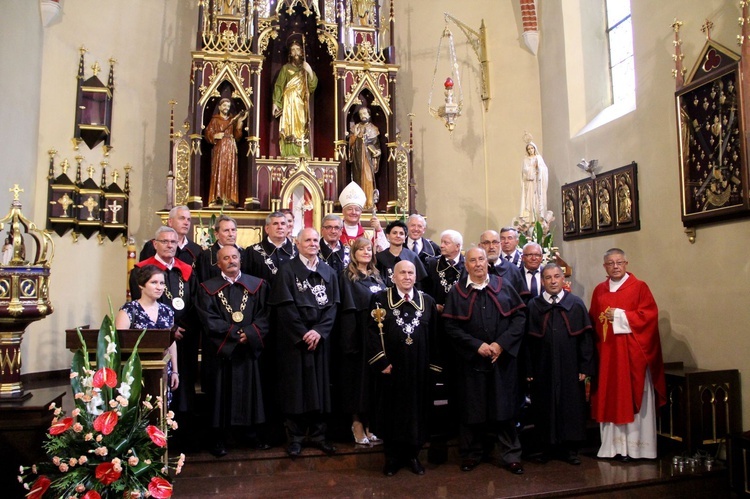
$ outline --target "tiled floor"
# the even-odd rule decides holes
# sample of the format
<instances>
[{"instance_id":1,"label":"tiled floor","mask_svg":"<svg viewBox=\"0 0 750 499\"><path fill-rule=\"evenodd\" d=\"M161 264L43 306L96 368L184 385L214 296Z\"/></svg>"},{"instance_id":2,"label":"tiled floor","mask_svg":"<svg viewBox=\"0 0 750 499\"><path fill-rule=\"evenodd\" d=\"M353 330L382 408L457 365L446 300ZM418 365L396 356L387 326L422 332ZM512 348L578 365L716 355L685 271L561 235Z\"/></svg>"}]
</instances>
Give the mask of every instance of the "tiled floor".
<instances>
[{"instance_id":1,"label":"tiled floor","mask_svg":"<svg viewBox=\"0 0 750 499\"><path fill-rule=\"evenodd\" d=\"M293 461L284 455L283 449L277 448L262 452L234 452L222 459L203 454L189 456L183 472L175 481L174 498L200 498L218 496L225 498L267 498L280 497L328 498L349 497L355 498L386 497L413 498L438 497L578 497L584 495L595 497L660 497L723 497L726 474L718 467L710 474L702 470L678 469L672 465L671 457L653 461L643 460L625 463L597 459L587 455L582 456L582 466L574 466L558 461L541 464L525 462L525 474L514 476L494 463L483 463L471 472L462 472L454 455L447 463L437 466L423 461L427 470L425 476L415 476L406 468L390 478L381 474L382 456L377 449L355 449L350 445L339 445L339 454L328 458L315 449L305 449L303 456Z\"/></svg>"}]
</instances>

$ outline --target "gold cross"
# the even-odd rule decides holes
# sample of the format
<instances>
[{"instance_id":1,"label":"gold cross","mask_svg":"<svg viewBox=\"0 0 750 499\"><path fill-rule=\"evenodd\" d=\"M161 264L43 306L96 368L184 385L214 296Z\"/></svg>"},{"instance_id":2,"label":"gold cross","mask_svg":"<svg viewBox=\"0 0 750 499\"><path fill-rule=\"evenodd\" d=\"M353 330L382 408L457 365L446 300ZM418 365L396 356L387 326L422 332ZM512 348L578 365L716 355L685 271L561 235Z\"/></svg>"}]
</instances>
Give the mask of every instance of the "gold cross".
<instances>
[{"instance_id":1,"label":"gold cross","mask_svg":"<svg viewBox=\"0 0 750 499\"><path fill-rule=\"evenodd\" d=\"M117 183L117 180L120 174L119 174L118 170L115 169L112 174L111 173L113 179L113 183Z\"/></svg>"},{"instance_id":2,"label":"gold cross","mask_svg":"<svg viewBox=\"0 0 750 499\"><path fill-rule=\"evenodd\" d=\"M14 187L9 189L9 192L13 192L14 196L14 201L18 201L19 199L19 194L20 192L24 192L24 190L25 189L19 188L18 184L14 184Z\"/></svg>"},{"instance_id":3,"label":"gold cross","mask_svg":"<svg viewBox=\"0 0 750 499\"><path fill-rule=\"evenodd\" d=\"M94 76L98 75L98 72L100 72L101 68L97 60L91 67L91 68L93 72Z\"/></svg>"},{"instance_id":4,"label":"gold cross","mask_svg":"<svg viewBox=\"0 0 750 499\"><path fill-rule=\"evenodd\" d=\"M678 32L683 24L683 22L678 20L675 18L673 24L672 22L671 26L675 32Z\"/></svg>"},{"instance_id":5,"label":"gold cross","mask_svg":"<svg viewBox=\"0 0 750 499\"><path fill-rule=\"evenodd\" d=\"M95 169L91 164L87 169L88 175L89 173L89 178L93 178L93 176Z\"/></svg>"},{"instance_id":6,"label":"gold cross","mask_svg":"<svg viewBox=\"0 0 750 499\"><path fill-rule=\"evenodd\" d=\"M706 19L704 24L703 24L700 31L706 34L706 39L710 41L710 32L713 27L714 27L714 23L707 19Z\"/></svg>"},{"instance_id":7,"label":"gold cross","mask_svg":"<svg viewBox=\"0 0 750 499\"><path fill-rule=\"evenodd\" d=\"M69 163L68 159L64 159L61 163L60 166L62 170L63 174L66 174L69 167L70 166Z\"/></svg>"},{"instance_id":8,"label":"gold cross","mask_svg":"<svg viewBox=\"0 0 750 499\"><path fill-rule=\"evenodd\" d=\"M606 342L607 331L608 327L608 321L606 315L606 314L610 309L612 307L607 307L607 309L603 312L601 312L598 318L599 320L602 324L603 338L603 342Z\"/></svg>"}]
</instances>

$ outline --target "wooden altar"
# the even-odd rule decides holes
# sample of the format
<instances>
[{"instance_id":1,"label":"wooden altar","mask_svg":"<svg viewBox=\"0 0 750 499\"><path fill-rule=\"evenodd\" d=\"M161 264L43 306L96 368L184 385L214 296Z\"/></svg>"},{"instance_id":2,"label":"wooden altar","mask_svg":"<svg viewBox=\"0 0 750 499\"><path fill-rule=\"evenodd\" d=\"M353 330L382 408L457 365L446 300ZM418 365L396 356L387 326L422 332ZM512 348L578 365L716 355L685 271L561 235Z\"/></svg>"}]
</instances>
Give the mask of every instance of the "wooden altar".
<instances>
[{"instance_id":1,"label":"wooden altar","mask_svg":"<svg viewBox=\"0 0 750 499\"><path fill-rule=\"evenodd\" d=\"M373 211L409 213L414 201L410 143L401 141L396 120L396 80L399 68L395 63L393 10L385 11L385 3L356 0L247 0L235 2L205 0L200 2L196 48L193 52L187 116L182 126L175 126L175 105L173 101L170 129L170 162L168 166L166 210L179 205L187 205L193 212L193 219L208 224L212 213L220 210L238 220L240 233L244 228L254 233L244 236L248 245L263 228L265 216L272 211L289 207L305 225L319 229L322 217L337 210L338 194L352 179L348 139L349 131L359 119L358 111L364 106L369 108L372 122L380 132L372 150L379 154L375 182L379 198ZM288 59L291 40L301 40L305 59L317 77L318 83L307 104L309 135L299 139L307 153L297 157L283 156L280 145L279 118L274 116L272 98L274 84ZM213 207L210 198L212 144L206 139L206 129L222 98L231 100L231 116L247 113L237 145L238 206Z\"/></svg>"}]
</instances>

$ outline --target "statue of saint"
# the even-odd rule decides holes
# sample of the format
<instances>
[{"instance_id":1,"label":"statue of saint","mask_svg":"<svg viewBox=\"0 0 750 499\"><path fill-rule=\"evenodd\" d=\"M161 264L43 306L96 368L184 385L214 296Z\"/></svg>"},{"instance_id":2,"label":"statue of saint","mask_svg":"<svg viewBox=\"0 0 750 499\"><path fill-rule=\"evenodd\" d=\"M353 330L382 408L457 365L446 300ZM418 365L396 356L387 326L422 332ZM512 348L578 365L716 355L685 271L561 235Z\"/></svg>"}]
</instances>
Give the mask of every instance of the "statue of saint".
<instances>
[{"instance_id":1,"label":"statue of saint","mask_svg":"<svg viewBox=\"0 0 750 499\"><path fill-rule=\"evenodd\" d=\"M356 124L352 123L350 127L349 143L350 147L350 157L352 164L352 180L358 184L365 193L366 198L364 210L371 210L378 200L378 192L376 188L375 175L378 171L381 153L379 139L379 130L371 121L369 109L363 106L358 111L360 122Z\"/></svg>"},{"instance_id":2,"label":"statue of saint","mask_svg":"<svg viewBox=\"0 0 750 499\"><path fill-rule=\"evenodd\" d=\"M289 50L289 62L283 66L276 80L273 93L273 103L272 110L274 117L280 117L279 130L281 157L311 157L309 146L310 134L310 115L309 102L310 96L316 89L318 82L317 77L309 65L304 59L303 46L296 40L291 43Z\"/></svg>"},{"instance_id":3,"label":"statue of saint","mask_svg":"<svg viewBox=\"0 0 750 499\"><path fill-rule=\"evenodd\" d=\"M216 111L205 130L205 139L213 145L211 160L211 178L209 194L209 206L237 206L239 197L238 190L238 168L237 164L238 158L236 140L241 139L243 122L248 113L246 112L236 115L230 115L231 99L223 98L216 107Z\"/></svg>"},{"instance_id":4,"label":"statue of saint","mask_svg":"<svg viewBox=\"0 0 750 499\"><path fill-rule=\"evenodd\" d=\"M531 222L544 219L547 213L547 198L548 176L548 169L542 157L539 153L536 145L532 142L528 142L526 148L526 155L524 158L522 172L522 182L523 188L522 192L521 211L520 216L526 220Z\"/></svg>"},{"instance_id":5,"label":"statue of saint","mask_svg":"<svg viewBox=\"0 0 750 499\"><path fill-rule=\"evenodd\" d=\"M625 174L618 179L617 195L618 199L618 217L617 221L620 223L624 223L632 221L632 203L630 187L628 183L629 178Z\"/></svg>"},{"instance_id":6,"label":"statue of saint","mask_svg":"<svg viewBox=\"0 0 750 499\"><path fill-rule=\"evenodd\" d=\"M375 15L375 0L354 0L352 4L353 12L359 20L359 26L372 26Z\"/></svg>"},{"instance_id":7,"label":"statue of saint","mask_svg":"<svg viewBox=\"0 0 750 499\"><path fill-rule=\"evenodd\" d=\"M609 207L610 199L611 199L608 187L610 187L606 184L602 184L599 191L598 196L599 206L598 213L599 211L598 224L599 226L604 227L611 225L612 220Z\"/></svg>"}]
</instances>

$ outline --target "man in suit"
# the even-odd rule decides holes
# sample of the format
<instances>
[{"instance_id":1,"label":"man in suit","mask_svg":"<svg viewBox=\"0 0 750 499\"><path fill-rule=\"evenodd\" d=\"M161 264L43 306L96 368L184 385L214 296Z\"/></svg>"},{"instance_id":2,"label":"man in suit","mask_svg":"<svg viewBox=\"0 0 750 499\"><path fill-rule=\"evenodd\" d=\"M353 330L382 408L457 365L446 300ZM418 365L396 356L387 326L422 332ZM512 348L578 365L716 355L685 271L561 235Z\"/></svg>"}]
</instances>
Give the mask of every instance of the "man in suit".
<instances>
[{"instance_id":1,"label":"man in suit","mask_svg":"<svg viewBox=\"0 0 750 499\"><path fill-rule=\"evenodd\" d=\"M529 294L525 302L539 295L542 291L542 282L541 273L543 269L541 265L542 261L543 253L541 246L538 243L530 242L523 246L522 254L523 264L522 270Z\"/></svg>"},{"instance_id":2,"label":"man in suit","mask_svg":"<svg viewBox=\"0 0 750 499\"><path fill-rule=\"evenodd\" d=\"M241 254L242 249L236 245L237 231L237 225L234 219L226 215L220 215L216 220L214 226L214 230L216 241L213 245L203 251L198 258L198 278L199 282L204 282L211 278L221 276L221 271L217 265L219 248L229 245L237 246Z\"/></svg>"},{"instance_id":3,"label":"man in suit","mask_svg":"<svg viewBox=\"0 0 750 499\"><path fill-rule=\"evenodd\" d=\"M519 243L519 236L517 230L512 227L503 227L500 232L500 238L502 253L501 258L511 263L520 269L522 266L522 252L517 248Z\"/></svg>"},{"instance_id":4,"label":"man in suit","mask_svg":"<svg viewBox=\"0 0 750 499\"><path fill-rule=\"evenodd\" d=\"M407 219L408 234L408 238L406 242L407 247L419 256L420 260L425 263L428 257L440 257L440 248L436 243L429 239L424 237L424 233L427 225L425 218L421 215L417 214L413 214Z\"/></svg>"}]
</instances>

